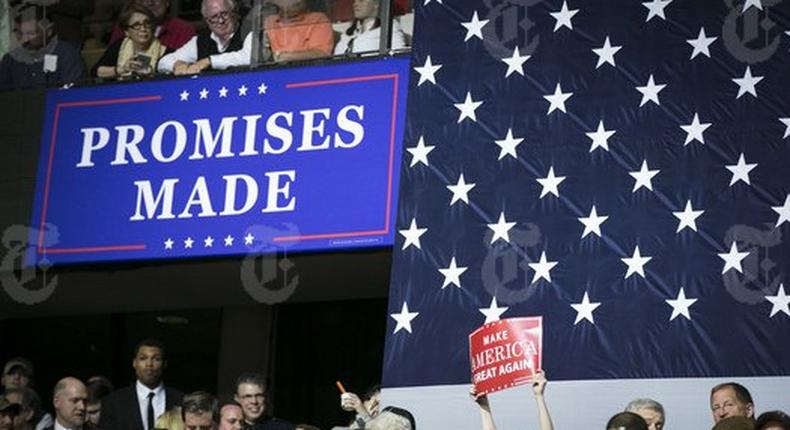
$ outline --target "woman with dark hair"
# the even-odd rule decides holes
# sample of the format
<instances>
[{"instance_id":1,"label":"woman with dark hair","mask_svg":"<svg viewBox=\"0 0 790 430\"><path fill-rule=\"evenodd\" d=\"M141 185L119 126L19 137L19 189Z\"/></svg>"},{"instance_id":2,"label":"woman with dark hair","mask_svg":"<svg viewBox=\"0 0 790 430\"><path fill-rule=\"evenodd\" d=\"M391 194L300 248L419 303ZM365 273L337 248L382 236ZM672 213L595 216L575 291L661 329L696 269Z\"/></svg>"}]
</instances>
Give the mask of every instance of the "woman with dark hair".
<instances>
[{"instance_id":1,"label":"woman with dark hair","mask_svg":"<svg viewBox=\"0 0 790 430\"><path fill-rule=\"evenodd\" d=\"M334 55L342 55L375 51L379 49L381 33L381 21L379 17L379 0L354 0L353 7L354 19L349 27L341 36L335 47ZM391 43L391 49L398 49L406 46L404 33L396 19L392 22Z\"/></svg>"},{"instance_id":2,"label":"woman with dark hair","mask_svg":"<svg viewBox=\"0 0 790 430\"><path fill-rule=\"evenodd\" d=\"M119 16L119 25L124 31L125 37L108 46L105 52L92 71L92 75L99 78L116 79L125 79L133 77L150 76L155 72L157 62L166 53L166 48L154 35L154 29L156 25L156 17L150 9L137 3L129 3L121 12Z\"/></svg>"}]
</instances>

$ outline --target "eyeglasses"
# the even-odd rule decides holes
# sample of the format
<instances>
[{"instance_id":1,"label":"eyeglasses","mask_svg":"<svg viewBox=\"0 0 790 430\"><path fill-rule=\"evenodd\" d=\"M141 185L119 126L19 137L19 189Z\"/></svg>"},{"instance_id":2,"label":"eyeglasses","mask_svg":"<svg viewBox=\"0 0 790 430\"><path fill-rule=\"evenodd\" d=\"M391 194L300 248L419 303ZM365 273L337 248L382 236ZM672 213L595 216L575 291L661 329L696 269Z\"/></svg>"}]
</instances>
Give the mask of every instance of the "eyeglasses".
<instances>
[{"instance_id":1,"label":"eyeglasses","mask_svg":"<svg viewBox=\"0 0 790 430\"><path fill-rule=\"evenodd\" d=\"M208 23L213 24L218 24L223 23L229 20L233 12L229 11L223 11L209 17L205 18Z\"/></svg>"},{"instance_id":2,"label":"eyeglasses","mask_svg":"<svg viewBox=\"0 0 790 430\"><path fill-rule=\"evenodd\" d=\"M128 28L133 29L137 31L149 30L153 29L154 25L151 21L141 21L143 22L138 22L127 26Z\"/></svg>"}]
</instances>

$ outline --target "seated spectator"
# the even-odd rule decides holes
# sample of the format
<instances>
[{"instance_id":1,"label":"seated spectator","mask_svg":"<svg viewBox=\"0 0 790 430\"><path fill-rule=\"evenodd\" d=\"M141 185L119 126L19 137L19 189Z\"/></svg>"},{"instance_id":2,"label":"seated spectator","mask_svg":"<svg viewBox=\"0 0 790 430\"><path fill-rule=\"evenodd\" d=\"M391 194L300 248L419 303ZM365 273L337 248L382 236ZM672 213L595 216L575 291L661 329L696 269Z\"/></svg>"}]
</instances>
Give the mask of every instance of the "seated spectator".
<instances>
[{"instance_id":1,"label":"seated spectator","mask_svg":"<svg viewBox=\"0 0 790 430\"><path fill-rule=\"evenodd\" d=\"M714 425L713 430L755 430L755 423L753 419L742 416L729 416L731 417L724 418L720 420Z\"/></svg>"},{"instance_id":2,"label":"seated spectator","mask_svg":"<svg viewBox=\"0 0 790 430\"><path fill-rule=\"evenodd\" d=\"M101 376L95 376L88 379L87 387L86 416L86 427L91 428L97 428L100 420L101 412L101 402L103 397L113 391L112 383L105 377Z\"/></svg>"},{"instance_id":3,"label":"seated spectator","mask_svg":"<svg viewBox=\"0 0 790 430\"><path fill-rule=\"evenodd\" d=\"M195 74L208 69L221 70L231 67L246 66L250 65L250 54L249 45L238 30L239 24L238 3L234 0L202 0L201 13L209 28L201 32L176 51L164 56L157 67L160 72L181 75Z\"/></svg>"},{"instance_id":4,"label":"seated spectator","mask_svg":"<svg viewBox=\"0 0 790 430\"><path fill-rule=\"evenodd\" d=\"M154 13L156 25L154 32L154 36L166 47L172 50L176 50L188 42L191 38L195 36L195 31L193 27L189 22L174 16L168 16L170 5L169 0L131 0L131 1L148 8ZM110 40L110 44L125 37L123 29L119 26L114 26Z\"/></svg>"},{"instance_id":5,"label":"seated spectator","mask_svg":"<svg viewBox=\"0 0 790 430\"><path fill-rule=\"evenodd\" d=\"M633 412L641 416L646 421L649 430L662 430L665 423L665 415L663 406L657 401L650 399L636 399L628 403L625 409L625 412Z\"/></svg>"},{"instance_id":6,"label":"seated spectator","mask_svg":"<svg viewBox=\"0 0 790 430\"><path fill-rule=\"evenodd\" d=\"M29 5L22 8L14 18L14 30L19 46L4 56L0 62L0 87L14 87L43 86L57 84L63 84L76 81L83 77L84 69L79 51L73 46L58 39L54 32L51 22L44 12L44 7Z\"/></svg>"},{"instance_id":7,"label":"seated spectator","mask_svg":"<svg viewBox=\"0 0 790 430\"><path fill-rule=\"evenodd\" d=\"M185 430L217 430L218 421L217 400L210 394L202 391L198 391L190 394L185 395L181 409Z\"/></svg>"},{"instance_id":8,"label":"seated spectator","mask_svg":"<svg viewBox=\"0 0 790 430\"><path fill-rule=\"evenodd\" d=\"M733 382L716 385L711 391L710 401L714 422L718 422L722 419L733 416L742 416L753 420L754 414L754 406L751 394L743 385Z\"/></svg>"},{"instance_id":9,"label":"seated spectator","mask_svg":"<svg viewBox=\"0 0 790 430\"><path fill-rule=\"evenodd\" d=\"M158 61L165 54L166 48L154 35L155 18L153 13L146 7L133 3L124 8L119 16L119 24L124 29L126 37L110 45L94 67L92 75L100 78L111 79L127 79L135 77L153 76Z\"/></svg>"},{"instance_id":10,"label":"seated spectator","mask_svg":"<svg viewBox=\"0 0 790 430\"><path fill-rule=\"evenodd\" d=\"M606 430L648 430L647 424L641 416L632 412L622 412L611 417L606 426Z\"/></svg>"},{"instance_id":11,"label":"seated spectator","mask_svg":"<svg viewBox=\"0 0 790 430\"><path fill-rule=\"evenodd\" d=\"M278 13L267 17L264 22L264 29L270 45L274 61L280 62L316 59L331 56L333 51L334 35L329 19L324 13L308 11L305 0L272 0L278 8Z\"/></svg>"},{"instance_id":12,"label":"seated spectator","mask_svg":"<svg viewBox=\"0 0 790 430\"><path fill-rule=\"evenodd\" d=\"M770 411L762 414L758 417L755 426L756 430L790 430L790 417L782 411Z\"/></svg>"},{"instance_id":13,"label":"seated spectator","mask_svg":"<svg viewBox=\"0 0 790 430\"><path fill-rule=\"evenodd\" d=\"M349 27L341 36L334 50L335 55L344 55L355 53L378 51L381 37L381 21L379 17L379 6L380 0L354 0L353 7L354 19ZM392 24L391 41L391 49L398 49L406 46L405 37L398 21L394 20Z\"/></svg>"},{"instance_id":14,"label":"seated spectator","mask_svg":"<svg viewBox=\"0 0 790 430\"><path fill-rule=\"evenodd\" d=\"M354 8L353 4L355 0L334 0L331 4L331 9L330 14L332 21L336 22L339 21L349 21L353 19L354 15ZM403 15L414 9L409 0L392 0L392 14L395 16Z\"/></svg>"},{"instance_id":15,"label":"seated spectator","mask_svg":"<svg viewBox=\"0 0 790 430\"><path fill-rule=\"evenodd\" d=\"M32 401L34 429L39 430L52 425L53 418L50 414L43 410L40 398L33 389L35 373L33 365L30 361L22 357L16 357L9 360L5 363L2 378L2 387L7 391L16 388L30 388L33 396Z\"/></svg>"},{"instance_id":16,"label":"seated spectator","mask_svg":"<svg viewBox=\"0 0 790 430\"><path fill-rule=\"evenodd\" d=\"M540 430L553 430L553 426L547 406L545 402L544 394L547 380L543 371L540 371L533 376L532 383L533 393L537 403L539 423ZM483 430L496 430L488 399L486 395L478 395L474 390L473 386L469 393L479 406Z\"/></svg>"}]
</instances>

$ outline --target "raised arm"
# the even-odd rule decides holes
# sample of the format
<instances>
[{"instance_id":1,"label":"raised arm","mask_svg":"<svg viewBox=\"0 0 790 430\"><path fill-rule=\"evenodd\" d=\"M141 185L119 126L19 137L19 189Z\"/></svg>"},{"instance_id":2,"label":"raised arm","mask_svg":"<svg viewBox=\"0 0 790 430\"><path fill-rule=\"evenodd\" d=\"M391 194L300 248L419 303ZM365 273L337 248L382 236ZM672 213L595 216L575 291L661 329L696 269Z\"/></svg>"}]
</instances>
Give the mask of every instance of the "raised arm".
<instances>
[{"instance_id":1,"label":"raised arm","mask_svg":"<svg viewBox=\"0 0 790 430\"><path fill-rule=\"evenodd\" d=\"M488 400L486 394L477 394L473 385L470 390L470 396L475 402L478 406L480 413L482 425L482 430L496 430L496 427L493 418Z\"/></svg>"},{"instance_id":2,"label":"raised arm","mask_svg":"<svg viewBox=\"0 0 790 430\"><path fill-rule=\"evenodd\" d=\"M532 384L533 390L537 404L540 430L554 430L553 426L545 400L544 395L547 380L543 371L540 371L533 376Z\"/></svg>"}]
</instances>

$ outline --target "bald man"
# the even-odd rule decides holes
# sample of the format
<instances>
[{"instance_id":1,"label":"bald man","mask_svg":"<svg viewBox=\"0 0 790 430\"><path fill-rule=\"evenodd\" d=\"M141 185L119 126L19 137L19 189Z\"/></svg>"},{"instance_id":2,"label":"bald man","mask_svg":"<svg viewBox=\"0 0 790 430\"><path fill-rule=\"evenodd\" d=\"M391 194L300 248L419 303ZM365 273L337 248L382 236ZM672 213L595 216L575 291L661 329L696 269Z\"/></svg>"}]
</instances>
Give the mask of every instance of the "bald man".
<instances>
[{"instance_id":1,"label":"bald man","mask_svg":"<svg viewBox=\"0 0 790 430\"><path fill-rule=\"evenodd\" d=\"M86 387L80 380L72 377L65 377L56 384L53 393L53 404L56 414L55 422L53 426L44 430L82 430L86 417L85 409L86 409L87 392Z\"/></svg>"}]
</instances>

